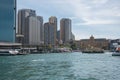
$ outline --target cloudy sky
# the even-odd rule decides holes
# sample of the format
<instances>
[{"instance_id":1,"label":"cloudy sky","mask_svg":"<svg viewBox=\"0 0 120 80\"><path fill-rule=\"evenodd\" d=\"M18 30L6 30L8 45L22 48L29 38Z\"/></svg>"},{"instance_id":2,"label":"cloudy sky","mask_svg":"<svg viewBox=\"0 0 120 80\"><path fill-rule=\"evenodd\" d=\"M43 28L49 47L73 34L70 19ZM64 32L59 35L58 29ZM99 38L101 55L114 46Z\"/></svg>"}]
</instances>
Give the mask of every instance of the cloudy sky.
<instances>
[{"instance_id":1,"label":"cloudy sky","mask_svg":"<svg viewBox=\"0 0 120 80\"><path fill-rule=\"evenodd\" d=\"M94 35L95 38L105 38L109 39L120 38L120 0L18 0L17 3L17 8L20 9L29 8L27 9L32 9L36 10L37 15L43 16L44 18L44 22L47 22L49 17L52 16L56 16L58 18L58 22L59 22L61 18L68 18L72 19L72 32L75 34L76 40L87 38L88 38L92 35ZM59 28L59 25L58 26Z\"/></svg>"}]
</instances>

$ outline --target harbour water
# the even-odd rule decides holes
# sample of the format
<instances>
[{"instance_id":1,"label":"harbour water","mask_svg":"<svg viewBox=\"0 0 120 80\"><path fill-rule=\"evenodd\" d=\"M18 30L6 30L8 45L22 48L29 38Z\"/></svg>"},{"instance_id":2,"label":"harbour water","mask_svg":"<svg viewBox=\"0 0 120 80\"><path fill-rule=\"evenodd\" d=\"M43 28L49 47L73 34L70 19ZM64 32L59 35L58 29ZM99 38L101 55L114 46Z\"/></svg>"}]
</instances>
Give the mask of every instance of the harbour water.
<instances>
[{"instance_id":1,"label":"harbour water","mask_svg":"<svg viewBox=\"0 0 120 80\"><path fill-rule=\"evenodd\" d=\"M118 56L111 56L111 54L110 53L100 54L83 54L78 52L76 53L62 53L54 54L56 53L44 54L35 54L16 56L0 56L0 80L120 80L120 57Z\"/></svg>"}]
</instances>

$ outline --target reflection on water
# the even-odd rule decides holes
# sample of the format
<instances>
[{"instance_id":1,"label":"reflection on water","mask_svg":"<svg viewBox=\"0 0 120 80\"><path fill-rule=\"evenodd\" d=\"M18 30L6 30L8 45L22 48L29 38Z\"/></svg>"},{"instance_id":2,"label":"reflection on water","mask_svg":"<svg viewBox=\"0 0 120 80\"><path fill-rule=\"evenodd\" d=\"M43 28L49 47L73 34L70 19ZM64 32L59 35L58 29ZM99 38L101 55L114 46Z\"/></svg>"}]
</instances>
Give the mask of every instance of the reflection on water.
<instances>
[{"instance_id":1,"label":"reflection on water","mask_svg":"<svg viewBox=\"0 0 120 80\"><path fill-rule=\"evenodd\" d=\"M0 56L0 80L119 80L120 78L119 73L120 75L120 57L112 57L111 54L90 54L72 53L68 53L66 54L39 54L35 55L17 56L7 56L9 57L3 56L5 57Z\"/></svg>"}]
</instances>

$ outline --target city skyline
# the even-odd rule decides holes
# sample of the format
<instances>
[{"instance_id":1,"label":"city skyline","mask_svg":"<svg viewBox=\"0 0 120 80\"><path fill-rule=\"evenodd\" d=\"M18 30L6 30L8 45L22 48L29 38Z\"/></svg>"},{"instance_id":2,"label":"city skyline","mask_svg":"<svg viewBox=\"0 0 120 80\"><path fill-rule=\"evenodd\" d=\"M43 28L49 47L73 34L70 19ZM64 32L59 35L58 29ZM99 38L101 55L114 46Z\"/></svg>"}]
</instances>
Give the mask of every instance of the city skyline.
<instances>
[{"instance_id":1,"label":"city skyline","mask_svg":"<svg viewBox=\"0 0 120 80\"><path fill-rule=\"evenodd\" d=\"M58 22L59 23L61 18L68 18L72 19L72 31L75 35L76 39L77 40L85 38L89 38L91 36L89 35L93 35L97 38L104 38L102 37L109 39L120 38L119 36L120 32L119 33L120 21L120 4L119 6L120 1L110 0L90 0L92 1L86 0L75 0L74 2L72 1L67 0L63 1L64 0L59 1L53 0L48 1L44 0L28 0L22 1L24 0L21 0L17 1L17 6L18 10L21 9L27 8L36 10L36 11L39 16L43 16L44 22L44 23L47 22L49 17L52 16L56 16L58 18ZM59 28L60 30L60 25L58 23L58 30Z\"/></svg>"}]
</instances>

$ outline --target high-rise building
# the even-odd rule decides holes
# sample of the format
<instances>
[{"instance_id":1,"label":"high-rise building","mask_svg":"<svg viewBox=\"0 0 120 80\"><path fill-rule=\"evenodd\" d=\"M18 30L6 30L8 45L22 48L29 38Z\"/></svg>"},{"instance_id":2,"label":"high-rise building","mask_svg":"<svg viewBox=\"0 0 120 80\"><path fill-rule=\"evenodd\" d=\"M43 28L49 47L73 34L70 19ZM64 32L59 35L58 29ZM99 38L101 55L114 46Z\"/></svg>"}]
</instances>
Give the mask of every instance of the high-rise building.
<instances>
[{"instance_id":1,"label":"high-rise building","mask_svg":"<svg viewBox=\"0 0 120 80\"><path fill-rule=\"evenodd\" d=\"M30 45L40 45L41 44L40 35L40 26L41 28L40 23L41 23L36 16L32 16L28 17L29 21L28 19L29 32L29 42L28 40L29 44Z\"/></svg>"},{"instance_id":2,"label":"high-rise building","mask_svg":"<svg viewBox=\"0 0 120 80\"><path fill-rule=\"evenodd\" d=\"M47 45L49 44L49 31L48 33L49 29L49 23L47 22L48 23L44 23L44 44Z\"/></svg>"},{"instance_id":3,"label":"high-rise building","mask_svg":"<svg viewBox=\"0 0 120 80\"><path fill-rule=\"evenodd\" d=\"M54 25L49 23L50 22L44 24L44 44L46 45L50 45L54 46L55 44L55 38L54 33L55 35Z\"/></svg>"},{"instance_id":4,"label":"high-rise building","mask_svg":"<svg viewBox=\"0 0 120 80\"><path fill-rule=\"evenodd\" d=\"M16 0L0 0L0 42L14 42L15 40L15 35L16 21Z\"/></svg>"},{"instance_id":5,"label":"high-rise building","mask_svg":"<svg viewBox=\"0 0 120 80\"><path fill-rule=\"evenodd\" d=\"M18 13L18 27L17 34L19 35L23 35L23 38L21 42L23 43L21 44L29 44L29 17L32 16L36 16L36 14L35 10L27 9L21 9L23 10L19 10ZM19 40L18 39L18 41L19 41Z\"/></svg>"},{"instance_id":6,"label":"high-rise building","mask_svg":"<svg viewBox=\"0 0 120 80\"><path fill-rule=\"evenodd\" d=\"M43 21L43 17L41 16L37 16L37 17L40 22L40 38L42 43L44 43L44 28Z\"/></svg>"},{"instance_id":7,"label":"high-rise building","mask_svg":"<svg viewBox=\"0 0 120 80\"><path fill-rule=\"evenodd\" d=\"M60 41L60 31L61 30L57 31L57 41Z\"/></svg>"},{"instance_id":8,"label":"high-rise building","mask_svg":"<svg viewBox=\"0 0 120 80\"><path fill-rule=\"evenodd\" d=\"M49 19L49 24L51 24L54 28L54 41L56 42L54 42L56 45L57 35L57 18L55 16L51 16Z\"/></svg>"},{"instance_id":9,"label":"high-rise building","mask_svg":"<svg viewBox=\"0 0 120 80\"><path fill-rule=\"evenodd\" d=\"M62 42L65 43L71 40L72 39L72 35L71 32L72 34L71 28L71 24L72 24L70 19L66 18L64 18L60 20L60 40L64 41Z\"/></svg>"}]
</instances>

